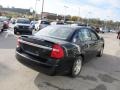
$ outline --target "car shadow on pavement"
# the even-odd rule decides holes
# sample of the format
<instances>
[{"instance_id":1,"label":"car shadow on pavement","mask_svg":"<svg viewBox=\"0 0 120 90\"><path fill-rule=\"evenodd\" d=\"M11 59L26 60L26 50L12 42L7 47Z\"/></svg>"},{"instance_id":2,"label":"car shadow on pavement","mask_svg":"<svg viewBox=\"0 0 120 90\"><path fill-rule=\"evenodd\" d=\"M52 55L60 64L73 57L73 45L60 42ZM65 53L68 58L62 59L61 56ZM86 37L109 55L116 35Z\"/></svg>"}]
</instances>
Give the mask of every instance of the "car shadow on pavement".
<instances>
[{"instance_id":1,"label":"car shadow on pavement","mask_svg":"<svg viewBox=\"0 0 120 90\"><path fill-rule=\"evenodd\" d=\"M40 89L38 90L80 90L81 87L81 90L106 90L107 86L104 85L104 83L108 83L107 84L115 82L120 81L120 76L116 78L114 75L114 74L119 73L120 75L120 57L112 56L113 55L104 54L103 56L99 58L97 57L93 59L86 63L85 64L83 67L82 71L78 77L76 78L72 78L65 76L49 76L41 73L40 72L37 76L34 81L35 85ZM105 88L103 89L95 89L99 86L101 87L99 88ZM102 85L99 83L103 83ZM113 86L114 88L114 85Z\"/></svg>"}]
</instances>

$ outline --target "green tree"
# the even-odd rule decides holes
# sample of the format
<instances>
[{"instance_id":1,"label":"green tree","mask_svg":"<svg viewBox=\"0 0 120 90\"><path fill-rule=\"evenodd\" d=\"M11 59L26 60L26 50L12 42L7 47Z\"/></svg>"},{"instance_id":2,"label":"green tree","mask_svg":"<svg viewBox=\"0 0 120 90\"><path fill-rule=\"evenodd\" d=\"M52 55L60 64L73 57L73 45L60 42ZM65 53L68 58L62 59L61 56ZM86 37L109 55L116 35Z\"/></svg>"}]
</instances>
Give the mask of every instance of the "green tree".
<instances>
[{"instance_id":1,"label":"green tree","mask_svg":"<svg viewBox=\"0 0 120 90\"><path fill-rule=\"evenodd\" d=\"M72 21L77 21L79 17L77 16L72 16Z\"/></svg>"}]
</instances>

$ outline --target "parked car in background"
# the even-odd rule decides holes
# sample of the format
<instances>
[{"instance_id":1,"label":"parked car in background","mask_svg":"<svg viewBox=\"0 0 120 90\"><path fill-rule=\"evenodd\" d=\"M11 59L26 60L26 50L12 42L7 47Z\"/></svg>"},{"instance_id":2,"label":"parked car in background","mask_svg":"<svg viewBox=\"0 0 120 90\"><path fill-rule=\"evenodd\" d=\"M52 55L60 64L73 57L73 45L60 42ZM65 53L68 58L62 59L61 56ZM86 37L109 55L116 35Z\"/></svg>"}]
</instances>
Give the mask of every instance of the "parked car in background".
<instances>
[{"instance_id":1,"label":"parked car in background","mask_svg":"<svg viewBox=\"0 0 120 90\"><path fill-rule=\"evenodd\" d=\"M0 21L0 32L2 32L3 28L3 22Z\"/></svg>"},{"instance_id":2,"label":"parked car in background","mask_svg":"<svg viewBox=\"0 0 120 90\"><path fill-rule=\"evenodd\" d=\"M0 24L0 29L3 31L9 28L9 18L8 18L4 16L0 16L0 22L1 26Z\"/></svg>"},{"instance_id":3,"label":"parked car in background","mask_svg":"<svg viewBox=\"0 0 120 90\"><path fill-rule=\"evenodd\" d=\"M18 18L15 23L14 32L14 34L30 34L31 35L33 30L32 27L31 23L30 25L30 20L26 18Z\"/></svg>"},{"instance_id":4,"label":"parked car in background","mask_svg":"<svg viewBox=\"0 0 120 90\"><path fill-rule=\"evenodd\" d=\"M11 18L11 23L14 24L15 24L16 20L15 18Z\"/></svg>"},{"instance_id":5,"label":"parked car in background","mask_svg":"<svg viewBox=\"0 0 120 90\"><path fill-rule=\"evenodd\" d=\"M35 24L39 23L36 21L31 21L32 28L35 29Z\"/></svg>"},{"instance_id":6,"label":"parked car in background","mask_svg":"<svg viewBox=\"0 0 120 90\"><path fill-rule=\"evenodd\" d=\"M100 56L98 57L102 56L104 47L104 39L98 36L98 34L91 28L86 27L82 26L74 26L76 27L61 25L57 25L53 26L51 25L41 30L34 35L28 36L22 36L19 38L18 39L16 51L16 57L18 60L18 61L31 68L39 71L42 72L46 73L50 75L59 74L68 74L68 73L73 77L74 77L78 76L81 71L83 63L86 59L90 57L95 55Z\"/></svg>"},{"instance_id":7,"label":"parked car in background","mask_svg":"<svg viewBox=\"0 0 120 90\"><path fill-rule=\"evenodd\" d=\"M110 30L111 33L117 33L117 30Z\"/></svg>"},{"instance_id":8,"label":"parked car in background","mask_svg":"<svg viewBox=\"0 0 120 90\"><path fill-rule=\"evenodd\" d=\"M51 25L64 25L65 23L61 21L56 21L58 22L51 22Z\"/></svg>"},{"instance_id":9,"label":"parked car in background","mask_svg":"<svg viewBox=\"0 0 120 90\"><path fill-rule=\"evenodd\" d=\"M40 30L44 28L49 25L50 25L50 22L46 20L38 20L36 24L35 25L35 30Z\"/></svg>"},{"instance_id":10,"label":"parked car in background","mask_svg":"<svg viewBox=\"0 0 120 90\"><path fill-rule=\"evenodd\" d=\"M100 28L98 27L96 27L95 30L97 33L100 33Z\"/></svg>"},{"instance_id":11,"label":"parked car in background","mask_svg":"<svg viewBox=\"0 0 120 90\"><path fill-rule=\"evenodd\" d=\"M103 29L102 31L101 29L101 33L109 33L111 31L107 29Z\"/></svg>"}]
</instances>

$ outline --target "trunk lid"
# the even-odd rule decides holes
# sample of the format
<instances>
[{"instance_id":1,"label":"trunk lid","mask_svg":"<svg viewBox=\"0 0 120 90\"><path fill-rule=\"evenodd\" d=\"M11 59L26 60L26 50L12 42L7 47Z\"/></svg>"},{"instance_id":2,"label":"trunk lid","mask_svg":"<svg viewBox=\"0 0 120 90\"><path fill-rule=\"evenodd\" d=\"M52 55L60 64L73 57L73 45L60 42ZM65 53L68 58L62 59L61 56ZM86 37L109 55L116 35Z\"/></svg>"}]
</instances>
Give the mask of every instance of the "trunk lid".
<instances>
[{"instance_id":1,"label":"trunk lid","mask_svg":"<svg viewBox=\"0 0 120 90\"><path fill-rule=\"evenodd\" d=\"M45 58L43 59L48 58L49 58L52 50L53 45L56 44L62 45L63 44L68 43L65 41L53 38L47 37L45 37L41 36L43 37L29 36L22 36L21 39L22 40L20 46L22 50L26 53L34 56L40 58Z\"/></svg>"}]
</instances>

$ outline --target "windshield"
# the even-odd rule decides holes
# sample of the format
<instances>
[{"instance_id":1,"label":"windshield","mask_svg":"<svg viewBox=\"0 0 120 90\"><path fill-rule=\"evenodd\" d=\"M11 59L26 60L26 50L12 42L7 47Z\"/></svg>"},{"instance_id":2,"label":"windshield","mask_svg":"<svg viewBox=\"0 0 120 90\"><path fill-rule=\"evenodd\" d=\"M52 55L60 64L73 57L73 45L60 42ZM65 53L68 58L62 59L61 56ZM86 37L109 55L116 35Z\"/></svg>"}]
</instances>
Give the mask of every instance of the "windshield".
<instances>
[{"instance_id":1,"label":"windshield","mask_svg":"<svg viewBox=\"0 0 120 90\"><path fill-rule=\"evenodd\" d=\"M30 24L30 21L27 19L19 19L18 18L17 23L27 24Z\"/></svg>"},{"instance_id":2,"label":"windshield","mask_svg":"<svg viewBox=\"0 0 120 90\"><path fill-rule=\"evenodd\" d=\"M46 21L41 21L41 24L48 24L49 26L50 22Z\"/></svg>"},{"instance_id":3,"label":"windshield","mask_svg":"<svg viewBox=\"0 0 120 90\"><path fill-rule=\"evenodd\" d=\"M69 27L61 27L53 26L49 26L41 30L37 33L34 35L38 36L42 36L40 35L45 36L52 37L66 40L73 31L73 29Z\"/></svg>"},{"instance_id":4,"label":"windshield","mask_svg":"<svg viewBox=\"0 0 120 90\"><path fill-rule=\"evenodd\" d=\"M7 21L9 19L5 18L0 17L0 22Z\"/></svg>"}]
</instances>

